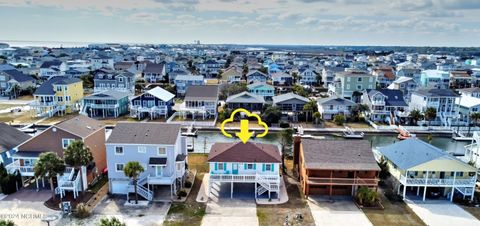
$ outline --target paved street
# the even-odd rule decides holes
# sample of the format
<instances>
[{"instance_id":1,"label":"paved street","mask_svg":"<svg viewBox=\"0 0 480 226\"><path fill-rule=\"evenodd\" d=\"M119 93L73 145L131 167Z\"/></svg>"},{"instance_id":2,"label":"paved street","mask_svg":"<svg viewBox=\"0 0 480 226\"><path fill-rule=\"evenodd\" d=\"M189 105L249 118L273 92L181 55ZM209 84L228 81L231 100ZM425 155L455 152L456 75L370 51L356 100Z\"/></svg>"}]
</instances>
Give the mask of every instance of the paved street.
<instances>
[{"instance_id":1,"label":"paved street","mask_svg":"<svg viewBox=\"0 0 480 226\"><path fill-rule=\"evenodd\" d=\"M480 225L480 221L460 207L450 202L446 201L428 201L424 203L420 202L407 201L408 206L428 225L441 226L451 226L456 225L469 226Z\"/></svg>"},{"instance_id":2,"label":"paved street","mask_svg":"<svg viewBox=\"0 0 480 226\"><path fill-rule=\"evenodd\" d=\"M326 200L319 197L309 197L308 204L311 210L311 212L315 220L315 224L318 226L333 226L344 225L367 226L371 226L372 224L363 212L350 200L336 200L332 202Z\"/></svg>"}]
</instances>

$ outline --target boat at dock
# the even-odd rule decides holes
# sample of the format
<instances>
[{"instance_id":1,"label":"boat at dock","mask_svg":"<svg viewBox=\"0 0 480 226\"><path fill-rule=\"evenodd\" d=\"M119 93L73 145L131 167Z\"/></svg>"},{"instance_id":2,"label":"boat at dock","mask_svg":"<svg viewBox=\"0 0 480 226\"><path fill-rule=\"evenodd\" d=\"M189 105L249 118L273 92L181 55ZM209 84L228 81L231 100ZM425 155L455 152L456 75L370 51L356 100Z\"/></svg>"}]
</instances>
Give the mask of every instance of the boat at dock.
<instances>
[{"instance_id":1,"label":"boat at dock","mask_svg":"<svg viewBox=\"0 0 480 226\"><path fill-rule=\"evenodd\" d=\"M364 135L364 133L362 132L355 132L352 128L345 126L345 130L343 132L343 137L347 139L363 139Z\"/></svg>"},{"instance_id":2,"label":"boat at dock","mask_svg":"<svg viewBox=\"0 0 480 226\"><path fill-rule=\"evenodd\" d=\"M302 138L319 139L325 139L325 137L323 136L315 136L310 134L306 134L303 132L305 132L303 127L302 126L298 126L295 128L297 132L296 131L296 136L298 136Z\"/></svg>"},{"instance_id":3,"label":"boat at dock","mask_svg":"<svg viewBox=\"0 0 480 226\"><path fill-rule=\"evenodd\" d=\"M192 137L196 137L198 132L198 130L194 127L193 123L188 127L187 128L186 132L182 132L181 135L183 136Z\"/></svg>"},{"instance_id":4,"label":"boat at dock","mask_svg":"<svg viewBox=\"0 0 480 226\"><path fill-rule=\"evenodd\" d=\"M453 131L452 135L452 139L456 141L472 141L474 140L473 135L470 137L467 135L462 134L462 133L457 131Z\"/></svg>"},{"instance_id":5,"label":"boat at dock","mask_svg":"<svg viewBox=\"0 0 480 226\"><path fill-rule=\"evenodd\" d=\"M415 134L411 134L407 129L401 126L399 126L398 125L397 130L399 133L397 137L399 140L403 140L413 137L415 137Z\"/></svg>"}]
</instances>

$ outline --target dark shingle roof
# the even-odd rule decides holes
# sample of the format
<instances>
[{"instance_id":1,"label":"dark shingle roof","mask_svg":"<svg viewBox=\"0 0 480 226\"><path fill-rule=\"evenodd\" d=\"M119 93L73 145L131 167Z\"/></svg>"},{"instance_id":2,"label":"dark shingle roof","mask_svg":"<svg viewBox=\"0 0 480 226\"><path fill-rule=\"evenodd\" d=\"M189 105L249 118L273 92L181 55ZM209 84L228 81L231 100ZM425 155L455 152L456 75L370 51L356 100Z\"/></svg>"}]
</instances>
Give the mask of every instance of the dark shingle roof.
<instances>
[{"instance_id":1,"label":"dark shingle roof","mask_svg":"<svg viewBox=\"0 0 480 226\"><path fill-rule=\"evenodd\" d=\"M148 63L147 64L144 70L144 73L162 73L164 66L164 64Z\"/></svg>"},{"instance_id":2,"label":"dark shingle roof","mask_svg":"<svg viewBox=\"0 0 480 226\"><path fill-rule=\"evenodd\" d=\"M62 61L54 60L52 61L47 61L43 62L41 66L39 67L42 68L49 68L53 66L56 66L57 67L61 65L62 63Z\"/></svg>"},{"instance_id":3,"label":"dark shingle roof","mask_svg":"<svg viewBox=\"0 0 480 226\"><path fill-rule=\"evenodd\" d=\"M76 78L55 77L51 79L46 81L39 87L37 89L34 94L35 95L54 95L55 93L53 85L56 84L70 84L74 83L81 82L81 80L77 78Z\"/></svg>"},{"instance_id":4,"label":"dark shingle roof","mask_svg":"<svg viewBox=\"0 0 480 226\"><path fill-rule=\"evenodd\" d=\"M248 142L244 145L241 141L237 143L215 143L211 148L208 158L208 162L245 162L250 163L254 162L267 163L281 163L281 156L277 146L270 144L254 143Z\"/></svg>"},{"instance_id":5,"label":"dark shingle roof","mask_svg":"<svg viewBox=\"0 0 480 226\"><path fill-rule=\"evenodd\" d=\"M170 145L175 144L181 128L181 125L177 124L157 123L139 123L121 122L116 125L106 143L129 144L159 144Z\"/></svg>"},{"instance_id":6,"label":"dark shingle roof","mask_svg":"<svg viewBox=\"0 0 480 226\"><path fill-rule=\"evenodd\" d=\"M332 97L324 98L319 98L317 99L317 103L321 105L325 104L334 105L341 105L352 106L356 105L356 103L350 100L346 99L336 96L330 96Z\"/></svg>"},{"instance_id":7,"label":"dark shingle roof","mask_svg":"<svg viewBox=\"0 0 480 226\"><path fill-rule=\"evenodd\" d=\"M380 93L386 96L385 102L385 106L408 106L404 100L403 93L401 90L396 90L386 89L374 90L368 89L366 90L370 98L371 97L378 93Z\"/></svg>"},{"instance_id":8,"label":"dark shingle roof","mask_svg":"<svg viewBox=\"0 0 480 226\"><path fill-rule=\"evenodd\" d=\"M185 100L204 100L208 99L210 100L219 98L218 97L218 86L216 85L195 85L193 86L189 86L186 91L185 96Z\"/></svg>"},{"instance_id":9,"label":"dark shingle roof","mask_svg":"<svg viewBox=\"0 0 480 226\"><path fill-rule=\"evenodd\" d=\"M458 97L459 95L452 90L450 89L421 89L414 92L416 94L429 97Z\"/></svg>"},{"instance_id":10,"label":"dark shingle roof","mask_svg":"<svg viewBox=\"0 0 480 226\"><path fill-rule=\"evenodd\" d=\"M15 80L18 82L22 82L34 80L34 78L28 75L24 74L21 72L17 70L6 70L3 72L9 75Z\"/></svg>"},{"instance_id":11,"label":"dark shingle roof","mask_svg":"<svg viewBox=\"0 0 480 226\"><path fill-rule=\"evenodd\" d=\"M380 170L374 158L372 150L369 141L363 140L322 140L302 139L301 144L303 148L303 152L305 161L305 168L310 169L337 170Z\"/></svg>"},{"instance_id":12,"label":"dark shingle roof","mask_svg":"<svg viewBox=\"0 0 480 226\"><path fill-rule=\"evenodd\" d=\"M10 150L15 147L27 140L31 137L15 128L8 125L2 122L0 122L0 153Z\"/></svg>"}]
</instances>

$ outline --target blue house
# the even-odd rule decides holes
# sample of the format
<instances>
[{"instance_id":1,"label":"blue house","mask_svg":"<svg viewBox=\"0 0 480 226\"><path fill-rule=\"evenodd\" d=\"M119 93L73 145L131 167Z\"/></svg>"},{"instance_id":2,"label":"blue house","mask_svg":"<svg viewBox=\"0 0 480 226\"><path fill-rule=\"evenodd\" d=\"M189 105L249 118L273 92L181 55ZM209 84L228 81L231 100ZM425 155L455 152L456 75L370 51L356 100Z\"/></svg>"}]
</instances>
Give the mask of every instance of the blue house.
<instances>
[{"instance_id":1,"label":"blue house","mask_svg":"<svg viewBox=\"0 0 480 226\"><path fill-rule=\"evenodd\" d=\"M265 83L254 83L247 86L249 92L256 95L261 96L266 100L271 100L272 98L275 94L275 88L272 86Z\"/></svg>"},{"instance_id":2,"label":"blue house","mask_svg":"<svg viewBox=\"0 0 480 226\"><path fill-rule=\"evenodd\" d=\"M205 85L204 80L204 76L192 75L179 75L177 76L176 76L174 84L176 85L177 95L182 96L184 96L188 87L196 85Z\"/></svg>"},{"instance_id":3,"label":"blue house","mask_svg":"<svg viewBox=\"0 0 480 226\"><path fill-rule=\"evenodd\" d=\"M127 114L128 110L129 100L129 93L112 90L108 90L99 93L95 93L91 95L84 98L82 102L81 113L90 117L99 117L106 118L111 117L116 118L122 115Z\"/></svg>"},{"instance_id":4,"label":"blue house","mask_svg":"<svg viewBox=\"0 0 480 226\"><path fill-rule=\"evenodd\" d=\"M173 99L175 95L171 93L160 87L156 87L138 96L134 97L131 101L130 112L131 117L141 118L148 114L152 120L160 116L168 117L172 110L172 106L174 105Z\"/></svg>"},{"instance_id":5,"label":"blue house","mask_svg":"<svg viewBox=\"0 0 480 226\"><path fill-rule=\"evenodd\" d=\"M282 72L282 70L279 65L275 63L272 63L268 65L268 74L270 74Z\"/></svg>"},{"instance_id":6,"label":"blue house","mask_svg":"<svg viewBox=\"0 0 480 226\"><path fill-rule=\"evenodd\" d=\"M247 79L247 83L250 84L257 82L261 82L266 83L269 78L269 76L257 70L252 70L254 71L251 71L246 75Z\"/></svg>"},{"instance_id":7,"label":"blue house","mask_svg":"<svg viewBox=\"0 0 480 226\"><path fill-rule=\"evenodd\" d=\"M0 163L3 163L5 166L13 162L12 161L11 157L15 152L14 148L31 138L30 136L13 127L10 126L2 122L0 122Z\"/></svg>"}]
</instances>

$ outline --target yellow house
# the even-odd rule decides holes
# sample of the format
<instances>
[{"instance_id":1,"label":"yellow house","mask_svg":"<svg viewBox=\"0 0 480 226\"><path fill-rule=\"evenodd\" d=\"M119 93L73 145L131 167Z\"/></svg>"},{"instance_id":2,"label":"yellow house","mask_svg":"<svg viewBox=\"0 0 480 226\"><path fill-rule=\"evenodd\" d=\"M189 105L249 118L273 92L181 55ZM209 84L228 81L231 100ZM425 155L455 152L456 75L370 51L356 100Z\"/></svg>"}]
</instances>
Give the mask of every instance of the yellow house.
<instances>
[{"instance_id":1,"label":"yellow house","mask_svg":"<svg viewBox=\"0 0 480 226\"><path fill-rule=\"evenodd\" d=\"M477 169L451 155L444 151L416 138L412 138L384 147L378 148L378 150L387 163L390 174L399 182L397 191L399 194L402 187L403 198L422 199L424 202L427 197L432 198L446 198L452 202L454 195L459 195L464 197L469 196L473 201L476 179L477 181Z\"/></svg>"},{"instance_id":2,"label":"yellow house","mask_svg":"<svg viewBox=\"0 0 480 226\"><path fill-rule=\"evenodd\" d=\"M34 92L34 101L31 105L35 117L42 117L46 116L50 117L56 114L62 115L67 113L71 113L78 110L80 102L83 97L83 84L80 79L74 78L55 77L45 82Z\"/></svg>"}]
</instances>

